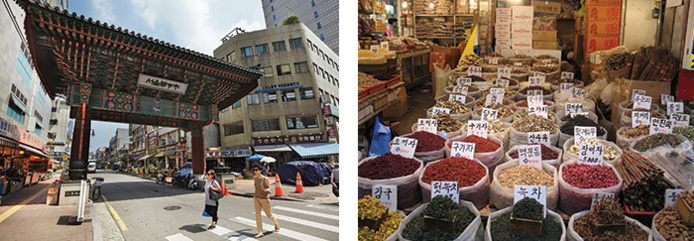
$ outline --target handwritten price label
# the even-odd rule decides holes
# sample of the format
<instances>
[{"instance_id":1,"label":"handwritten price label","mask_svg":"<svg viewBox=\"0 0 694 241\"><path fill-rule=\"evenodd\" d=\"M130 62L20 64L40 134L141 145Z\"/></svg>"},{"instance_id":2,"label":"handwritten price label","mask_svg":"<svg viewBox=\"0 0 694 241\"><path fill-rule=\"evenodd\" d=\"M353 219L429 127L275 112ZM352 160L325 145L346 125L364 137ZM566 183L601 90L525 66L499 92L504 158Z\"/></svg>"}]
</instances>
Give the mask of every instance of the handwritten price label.
<instances>
[{"instance_id":1,"label":"handwritten price label","mask_svg":"<svg viewBox=\"0 0 694 241\"><path fill-rule=\"evenodd\" d=\"M537 115L541 116L545 118L548 118L548 106L546 105L542 105L540 106L536 106L528 107L528 114L531 115Z\"/></svg>"},{"instance_id":2,"label":"handwritten price label","mask_svg":"<svg viewBox=\"0 0 694 241\"><path fill-rule=\"evenodd\" d=\"M529 77L528 80L529 82L529 86L541 86L543 82L540 78L536 77Z\"/></svg>"},{"instance_id":3,"label":"handwritten price label","mask_svg":"<svg viewBox=\"0 0 694 241\"><path fill-rule=\"evenodd\" d=\"M606 200L614 199L614 194L612 193L594 193L592 197L591 206L591 210L592 210L594 205L598 203L599 201Z\"/></svg>"},{"instance_id":4,"label":"handwritten price label","mask_svg":"<svg viewBox=\"0 0 694 241\"><path fill-rule=\"evenodd\" d=\"M573 80L574 78L574 73L572 72L568 72L564 71L562 72L561 73L561 79L564 80Z\"/></svg>"},{"instance_id":5,"label":"handwritten price label","mask_svg":"<svg viewBox=\"0 0 694 241\"><path fill-rule=\"evenodd\" d=\"M505 88L490 88L490 94L493 95L502 95L502 97L505 93Z\"/></svg>"},{"instance_id":6,"label":"handwritten price label","mask_svg":"<svg viewBox=\"0 0 694 241\"><path fill-rule=\"evenodd\" d=\"M603 165L604 157L604 146L602 145L584 144L580 144L579 149L579 153L578 163L588 165Z\"/></svg>"},{"instance_id":7,"label":"handwritten price label","mask_svg":"<svg viewBox=\"0 0 694 241\"><path fill-rule=\"evenodd\" d=\"M455 85L453 89L453 93L457 93L461 95L467 96L468 94L468 86L459 85Z\"/></svg>"},{"instance_id":8,"label":"handwritten price label","mask_svg":"<svg viewBox=\"0 0 694 241\"><path fill-rule=\"evenodd\" d=\"M449 101L452 100L456 101L460 103L465 104L466 98L466 96L464 95L451 94L450 96L449 94Z\"/></svg>"},{"instance_id":9,"label":"handwritten price label","mask_svg":"<svg viewBox=\"0 0 694 241\"><path fill-rule=\"evenodd\" d=\"M541 83L544 83L546 79L546 73L540 72L534 72L533 77L539 78L541 81Z\"/></svg>"},{"instance_id":10,"label":"handwritten price label","mask_svg":"<svg viewBox=\"0 0 694 241\"><path fill-rule=\"evenodd\" d=\"M451 146L451 157L463 157L471 160L475 158L474 157L475 143L461 142L453 142Z\"/></svg>"},{"instance_id":11,"label":"handwritten price label","mask_svg":"<svg viewBox=\"0 0 694 241\"><path fill-rule=\"evenodd\" d=\"M684 112L683 103L681 102L668 102L667 107L667 115L669 116L673 114L674 113L682 113Z\"/></svg>"},{"instance_id":12,"label":"handwritten price label","mask_svg":"<svg viewBox=\"0 0 694 241\"><path fill-rule=\"evenodd\" d=\"M640 95L644 96L646 95L646 91L644 90L637 89L633 89L632 92L631 97L631 101L634 101L635 97L635 96Z\"/></svg>"},{"instance_id":13,"label":"handwritten price label","mask_svg":"<svg viewBox=\"0 0 694 241\"><path fill-rule=\"evenodd\" d=\"M510 81L509 79L501 78L499 80L498 78L496 84L499 85L504 86L506 88L510 85Z\"/></svg>"},{"instance_id":14,"label":"handwritten price label","mask_svg":"<svg viewBox=\"0 0 694 241\"><path fill-rule=\"evenodd\" d=\"M653 97L642 95L638 95L634 96L634 109L649 109L651 108L652 98Z\"/></svg>"},{"instance_id":15,"label":"handwritten price label","mask_svg":"<svg viewBox=\"0 0 694 241\"><path fill-rule=\"evenodd\" d=\"M685 191L684 189L666 189L665 194L665 205L663 206L667 207L671 205L675 205L677 200L677 196Z\"/></svg>"},{"instance_id":16,"label":"handwritten price label","mask_svg":"<svg viewBox=\"0 0 694 241\"><path fill-rule=\"evenodd\" d=\"M498 118L498 110L495 109L483 108L481 118L481 120L485 121L494 120Z\"/></svg>"},{"instance_id":17,"label":"handwritten price label","mask_svg":"<svg viewBox=\"0 0 694 241\"><path fill-rule=\"evenodd\" d=\"M580 115L585 117L589 117L589 113L587 112L580 112L578 113L571 113L570 116L571 118L575 118L575 117Z\"/></svg>"},{"instance_id":18,"label":"handwritten price label","mask_svg":"<svg viewBox=\"0 0 694 241\"><path fill-rule=\"evenodd\" d=\"M528 143L531 144L536 143L543 144L547 146L550 146L550 134L547 130L542 132L532 132L528 133Z\"/></svg>"},{"instance_id":19,"label":"handwritten price label","mask_svg":"<svg viewBox=\"0 0 694 241\"><path fill-rule=\"evenodd\" d=\"M397 185L382 185L378 184L373 186L372 191L372 196L382 202L384 205L388 207L389 211L397 211Z\"/></svg>"},{"instance_id":20,"label":"handwritten price label","mask_svg":"<svg viewBox=\"0 0 694 241\"><path fill-rule=\"evenodd\" d=\"M578 113L583 112L582 107L583 107L583 103L566 103L565 106L565 113L568 115L572 113Z\"/></svg>"},{"instance_id":21,"label":"handwritten price label","mask_svg":"<svg viewBox=\"0 0 694 241\"><path fill-rule=\"evenodd\" d=\"M586 90L579 88L574 87L573 89L572 87L572 95L570 96L570 100L585 100Z\"/></svg>"},{"instance_id":22,"label":"handwritten price label","mask_svg":"<svg viewBox=\"0 0 694 241\"><path fill-rule=\"evenodd\" d=\"M527 90L527 95L530 96L541 96L542 98L543 94L543 90Z\"/></svg>"},{"instance_id":23,"label":"handwritten price label","mask_svg":"<svg viewBox=\"0 0 694 241\"><path fill-rule=\"evenodd\" d=\"M489 60L489 64L494 65L498 65L498 58L490 58Z\"/></svg>"},{"instance_id":24,"label":"handwritten price label","mask_svg":"<svg viewBox=\"0 0 694 241\"><path fill-rule=\"evenodd\" d=\"M682 126L686 127L687 126L689 125L691 116L686 114L678 113L673 113L671 116L672 125L675 127Z\"/></svg>"},{"instance_id":25,"label":"handwritten price label","mask_svg":"<svg viewBox=\"0 0 694 241\"><path fill-rule=\"evenodd\" d=\"M544 100L542 96L540 95L530 95L526 97L528 107L538 107L542 105L544 105Z\"/></svg>"},{"instance_id":26,"label":"handwritten price label","mask_svg":"<svg viewBox=\"0 0 694 241\"><path fill-rule=\"evenodd\" d=\"M457 85L467 86L471 86L472 82L472 78L468 78L460 77L457 80Z\"/></svg>"},{"instance_id":27,"label":"handwritten price label","mask_svg":"<svg viewBox=\"0 0 694 241\"><path fill-rule=\"evenodd\" d=\"M415 153L418 140L416 139L400 137L395 137L393 141L390 149L391 153L395 154L400 155L407 158L413 158Z\"/></svg>"},{"instance_id":28,"label":"handwritten price label","mask_svg":"<svg viewBox=\"0 0 694 241\"><path fill-rule=\"evenodd\" d=\"M675 100L674 96L671 95L661 94L661 104L666 105L670 102L674 102Z\"/></svg>"},{"instance_id":29,"label":"handwritten price label","mask_svg":"<svg viewBox=\"0 0 694 241\"><path fill-rule=\"evenodd\" d=\"M485 107L490 106L494 104L502 104L503 99L503 95L494 95L490 94L486 96L485 105Z\"/></svg>"},{"instance_id":30,"label":"handwritten price label","mask_svg":"<svg viewBox=\"0 0 694 241\"><path fill-rule=\"evenodd\" d=\"M378 53L379 51L379 45L372 45L371 44L370 49L373 53Z\"/></svg>"},{"instance_id":31,"label":"handwritten price label","mask_svg":"<svg viewBox=\"0 0 694 241\"><path fill-rule=\"evenodd\" d=\"M505 78L511 78L511 68L499 68L497 77L500 79Z\"/></svg>"},{"instance_id":32,"label":"handwritten price label","mask_svg":"<svg viewBox=\"0 0 694 241\"><path fill-rule=\"evenodd\" d=\"M575 126L574 129L574 143L579 143L584 140L591 139L596 139L597 137L597 131L596 127Z\"/></svg>"},{"instance_id":33,"label":"handwritten price label","mask_svg":"<svg viewBox=\"0 0 694 241\"><path fill-rule=\"evenodd\" d=\"M560 93L564 93L568 94L572 93L572 89L574 88L574 84L572 83L561 83L560 86Z\"/></svg>"},{"instance_id":34,"label":"handwritten price label","mask_svg":"<svg viewBox=\"0 0 694 241\"><path fill-rule=\"evenodd\" d=\"M636 127L640 125L649 125L651 116L650 117L650 112L634 111L632 111L632 127Z\"/></svg>"},{"instance_id":35,"label":"handwritten price label","mask_svg":"<svg viewBox=\"0 0 694 241\"><path fill-rule=\"evenodd\" d=\"M527 197L534 199L543 205L544 213L544 217L546 217L547 207L546 208L547 194L547 186L541 186L519 185L514 185L514 204L523 199Z\"/></svg>"},{"instance_id":36,"label":"handwritten price label","mask_svg":"<svg viewBox=\"0 0 694 241\"><path fill-rule=\"evenodd\" d=\"M668 134L672 133L672 121L667 119L653 118L651 118L650 124L651 124L649 132L649 134L663 133Z\"/></svg>"},{"instance_id":37,"label":"handwritten price label","mask_svg":"<svg viewBox=\"0 0 694 241\"><path fill-rule=\"evenodd\" d=\"M419 118L418 121L418 126L417 131L424 131L429 132L435 134L437 133L437 120L435 119L431 119Z\"/></svg>"},{"instance_id":38,"label":"handwritten price label","mask_svg":"<svg viewBox=\"0 0 694 241\"><path fill-rule=\"evenodd\" d=\"M379 44L381 44L381 48L386 49L384 50L389 50L389 43L386 41L384 41Z\"/></svg>"},{"instance_id":39,"label":"handwritten price label","mask_svg":"<svg viewBox=\"0 0 694 241\"><path fill-rule=\"evenodd\" d=\"M541 146L537 145L520 145L518 149L519 159L519 165L531 165L536 167L542 169L542 157Z\"/></svg>"},{"instance_id":40,"label":"handwritten price label","mask_svg":"<svg viewBox=\"0 0 694 241\"><path fill-rule=\"evenodd\" d=\"M477 121L469 120L467 126L468 124L468 135L476 135L485 138L487 138L488 134L488 130L489 126L488 127L488 122L484 121Z\"/></svg>"},{"instance_id":41,"label":"handwritten price label","mask_svg":"<svg viewBox=\"0 0 694 241\"><path fill-rule=\"evenodd\" d=\"M432 115L436 115L442 113L450 114L450 109L446 108L433 107L432 114Z\"/></svg>"},{"instance_id":42,"label":"handwritten price label","mask_svg":"<svg viewBox=\"0 0 694 241\"><path fill-rule=\"evenodd\" d=\"M443 196L447 197L451 199L457 203L459 202L459 193L458 182L446 181L433 181L431 184L432 189L431 190L431 197L432 199L437 196Z\"/></svg>"},{"instance_id":43,"label":"handwritten price label","mask_svg":"<svg viewBox=\"0 0 694 241\"><path fill-rule=\"evenodd\" d=\"M472 66L468 68L468 75L481 77L482 73L482 67Z\"/></svg>"}]
</instances>

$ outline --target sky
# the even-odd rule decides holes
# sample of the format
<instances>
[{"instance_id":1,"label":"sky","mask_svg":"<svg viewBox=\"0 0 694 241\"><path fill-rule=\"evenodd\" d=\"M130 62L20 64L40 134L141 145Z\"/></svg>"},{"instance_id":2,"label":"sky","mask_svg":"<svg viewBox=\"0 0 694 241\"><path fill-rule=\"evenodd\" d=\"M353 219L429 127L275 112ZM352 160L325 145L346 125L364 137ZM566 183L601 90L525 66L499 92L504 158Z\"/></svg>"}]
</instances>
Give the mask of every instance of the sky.
<instances>
[{"instance_id":1,"label":"sky","mask_svg":"<svg viewBox=\"0 0 694 241\"><path fill-rule=\"evenodd\" d=\"M239 27L247 32L265 29L265 23L261 1L223 0L74 0L69 2L68 11L103 22L126 29L205 54L212 56L213 50L221 44L221 39L234 28ZM95 133L90 142L90 152L102 147L108 146L110 135L118 128L128 128L128 124L93 121L91 126Z\"/></svg>"}]
</instances>

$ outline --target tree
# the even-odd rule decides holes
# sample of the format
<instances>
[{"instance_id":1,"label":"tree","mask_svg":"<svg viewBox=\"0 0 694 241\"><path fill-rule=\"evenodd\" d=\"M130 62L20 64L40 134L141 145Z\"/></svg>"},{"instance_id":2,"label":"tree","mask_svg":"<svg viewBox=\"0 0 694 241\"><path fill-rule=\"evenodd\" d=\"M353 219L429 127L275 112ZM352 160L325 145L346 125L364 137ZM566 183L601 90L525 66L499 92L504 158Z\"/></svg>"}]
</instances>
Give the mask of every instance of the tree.
<instances>
[{"instance_id":1,"label":"tree","mask_svg":"<svg viewBox=\"0 0 694 241\"><path fill-rule=\"evenodd\" d=\"M291 16L289 17L283 21L282 26L287 25L293 24L300 23L300 21L298 17L294 16Z\"/></svg>"}]
</instances>

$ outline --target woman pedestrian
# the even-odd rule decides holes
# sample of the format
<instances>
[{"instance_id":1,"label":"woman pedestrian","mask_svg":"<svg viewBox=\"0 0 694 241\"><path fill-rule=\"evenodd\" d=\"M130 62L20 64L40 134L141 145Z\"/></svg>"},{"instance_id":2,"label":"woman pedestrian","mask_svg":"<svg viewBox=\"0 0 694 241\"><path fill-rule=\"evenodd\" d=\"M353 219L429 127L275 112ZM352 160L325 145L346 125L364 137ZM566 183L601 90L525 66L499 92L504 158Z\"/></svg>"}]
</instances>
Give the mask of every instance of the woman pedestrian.
<instances>
[{"instance_id":1,"label":"woman pedestrian","mask_svg":"<svg viewBox=\"0 0 694 241\"><path fill-rule=\"evenodd\" d=\"M209 194L209 189L219 192L221 192L221 188L219 184L215 179L215 170L209 170L206 174L207 179L204 186L205 196L205 207L204 211L212 217L212 222L208 230L215 229L218 218L217 214L219 205L217 200L211 200Z\"/></svg>"},{"instance_id":2,"label":"woman pedestrian","mask_svg":"<svg viewBox=\"0 0 694 241\"><path fill-rule=\"evenodd\" d=\"M262 222L261 209L263 210L268 218L274 222L275 226L275 232L279 232L280 228L277 221L271 212L271 204L269 199L270 189L270 183L268 178L261 173L262 168L256 164L253 169L255 175L254 180L255 193L254 198L254 204L256 219L256 223L257 229L259 233L254 238L259 238L264 236L263 230L262 226L263 226Z\"/></svg>"}]
</instances>

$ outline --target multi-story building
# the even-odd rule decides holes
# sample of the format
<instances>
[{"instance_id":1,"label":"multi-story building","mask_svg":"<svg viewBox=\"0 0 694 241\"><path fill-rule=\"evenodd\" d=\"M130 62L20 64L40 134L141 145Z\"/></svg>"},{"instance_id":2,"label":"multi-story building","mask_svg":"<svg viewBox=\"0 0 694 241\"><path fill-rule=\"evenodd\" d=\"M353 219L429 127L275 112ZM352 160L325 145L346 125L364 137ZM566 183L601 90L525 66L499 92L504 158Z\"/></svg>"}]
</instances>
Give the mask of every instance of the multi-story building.
<instances>
[{"instance_id":1,"label":"multi-story building","mask_svg":"<svg viewBox=\"0 0 694 241\"><path fill-rule=\"evenodd\" d=\"M268 29L281 26L284 20L291 16L296 16L303 23L333 51L339 55L339 0L262 0L263 11L264 11L266 25Z\"/></svg>"},{"instance_id":2,"label":"multi-story building","mask_svg":"<svg viewBox=\"0 0 694 241\"><path fill-rule=\"evenodd\" d=\"M58 94L53 100L51 115L49 122L48 137L48 143L51 155L51 157L57 160L64 161L68 161L71 152L70 145L71 130L74 124L73 120L70 119L70 107L66 103L65 96Z\"/></svg>"},{"instance_id":3,"label":"multi-story building","mask_svg":"<svg viewBox=\"0 0 694 241\"><path fill-rule=\"evenodd\" d=\"M130 146L130 161L133 162L129 165L138 166L144 165L144 161L151 155L148 155L149 144L148 133L152 133L151 132L156 129L152 126L134 124L130 124L129 128L132 132L131 135L132 137Z\"/></svg>"},{"instance_id":4,"label":"multi-story building","mask_svg":"<svg viewBox=\"0 0 694 241\"><path fill-rule=\"evenodd\" d=\"M221 111L219 116L220 120L221 148L253 146L254 150L274 157L281 162L299 159L286 144L307 143L328 143L328 129L325 122L323 110L324 104L335 110L339 105L339 64L337 55L303 24L291 24L232 36L213 52L215 57L246 66L259 66L265 75L259 81L259 86L244 99ZM225 161L233 161L236 156L227 156Z\"/></svg>"},{"instance_id":5,"label":"multi-story building","mask_svg":"<svg viewBox=\"0 0 694 241\"><path fill-rule=\"evenodd\" d=\"M109 142L110 160L113 161L118 161L122 158L127 156L130 143L130 136L129 129L123 128L117 128L115 135L111 138Z\"/></svg>"}]
</instances>

